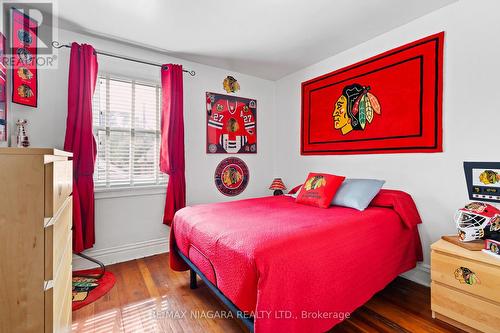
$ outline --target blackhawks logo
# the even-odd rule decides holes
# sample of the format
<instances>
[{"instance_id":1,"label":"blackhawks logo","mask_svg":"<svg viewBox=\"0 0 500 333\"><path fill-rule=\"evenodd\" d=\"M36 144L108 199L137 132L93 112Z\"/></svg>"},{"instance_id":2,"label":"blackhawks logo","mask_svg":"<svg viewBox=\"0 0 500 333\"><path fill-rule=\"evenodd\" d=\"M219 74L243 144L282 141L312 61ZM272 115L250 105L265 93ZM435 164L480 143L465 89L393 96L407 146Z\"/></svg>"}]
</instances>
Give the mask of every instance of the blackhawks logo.
<instances>
[{"instance_id":1,"label":"blackhawks logo","mask_svg":"<svg viewBox=\"0 0 500 333\"><path fill-rule=\"evenodd\" d=\"M223 84L223 86L224 90L228 93L234 93L240 90L240 86L237 80L232 76L228 76L224 79Z\"/></svg>"},{"instance_id":2,"label":"blackhawks logo","mask_svg":"<svg viewBox=\"0 0 500 333\"><path fill-rule=\"evenodd\" d=\"M323 177L325 176L317 175L310 178L306 181L304 186L305 190L310 191L308 190L313 190L317 189L326 185L326 179Z\"/></svg>"},{"instance_id":3,"label":"blackhawks logo","mask_svg":"<svg viewBox=\"0 0 500 333\"><path fill-rule=\"evenodd\" d=\"M462 284L466 284L471 285L476 284L480 284L480 281L476 274L469 269L464 267L460 267L455 270L454 274L456 279Z\"/></svg>"},{"instance_id":4,"label":"blackhawks logo","mask_svg":"<svg viewBox=\"0 0 500 333\"><path fill-rule=\"evenodd\" d=\"M364 130L368 123L371 123L374 119L374 114L381 115L381 106L376 96L370 92L370 87L361 85L356 83L344 87L342 94L335 103L333 112L334 128L341 131L344 136L353 130Z\"/></svg>"},{"instance_id":5,"label":"blackhawks logo","mask_svg":"<svg viewBox=\"0 0 500 333\"><path fill-rule=\"evenodd\" d=\"M492 170L486 170L482 172L479 177L480 182L486 185L497 184L495 183L500 183L500 174Z\"/></svg>"},{"instance_id":6,"label":"blackhawks logo","mask_svg":"<svg viewBox=\"0 0 500 333\"><path fill-rule=\"evenodd\" d=\"M223 194L227 196L235 196L243 192L247 185L249 180L249 171L245 162L238 158L234 157L223 159L216 168L214 178L217 189Z\"/></svg>"},{"instance_id":7,"label":"blackhawks logo","mask_svg":"<svg viewBox=\"0 0 500 333\"><path fill-rule=\"evenodd\" d=\"M84 301L87 297L90 292L99 285L96 278L80 277L73 277L72 282L72 301Z\"/></svg>"}]
</instances>

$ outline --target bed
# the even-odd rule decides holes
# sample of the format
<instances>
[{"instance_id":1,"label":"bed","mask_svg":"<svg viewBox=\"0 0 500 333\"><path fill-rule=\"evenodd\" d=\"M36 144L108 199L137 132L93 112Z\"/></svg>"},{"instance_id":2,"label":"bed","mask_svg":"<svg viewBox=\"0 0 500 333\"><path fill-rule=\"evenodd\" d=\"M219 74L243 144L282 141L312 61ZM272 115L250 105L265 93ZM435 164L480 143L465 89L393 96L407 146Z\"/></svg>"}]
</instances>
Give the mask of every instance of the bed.
<instances>
[{"instance_id":1,"label":"bed","mask_svg":"<svg viewBox=\"0 0 500 333\"><path fill-rule=\"evenodd\" d=\"M230 202L199 205L184 208L175 215L170 236L170 267L177 271L191 270L191 284L195 287L197 273L215 293L249 328L257 333L276 332L323 332L333 327L374 295L400 274L415 267L417 261L422 261L422 250L417 227L421 220L411 196L402 191L382 190L365 211L359 211L349 208L333 206L323 209L296 203L294 198L285 195L242 200Z\"/></svg>"}]
</instances>

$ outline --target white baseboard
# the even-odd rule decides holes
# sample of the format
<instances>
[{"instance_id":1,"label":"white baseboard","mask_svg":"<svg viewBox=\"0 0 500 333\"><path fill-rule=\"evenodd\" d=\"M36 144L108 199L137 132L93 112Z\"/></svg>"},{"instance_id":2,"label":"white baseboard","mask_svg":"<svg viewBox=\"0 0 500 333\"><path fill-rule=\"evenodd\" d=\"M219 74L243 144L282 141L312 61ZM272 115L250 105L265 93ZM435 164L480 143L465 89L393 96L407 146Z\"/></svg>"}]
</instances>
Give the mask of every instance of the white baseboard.
<instances>
[{"instance_id":1,"label":"white baseboard","mask_svg":"<svg viewBox=\"0 0 500 333\"><path fill-rule=\"evenodd\" d=\"M408 279L412 281L429 287L431 279L430 278L430 265L421 263L417 263L417 265L414 269L404 273L401 276Z\"/></svg>"},{"instance_id":2,"label":"white baseboard","mask_svg":"<svg viewBox=\"0 0 500 333\"><path fill-rule=\"evenodd\" d=\"M108 265L145 257L168 252L169 250L169 241L167 237L163 238L150 240L102 249L92 249L82 252L85 254L102 262L106 265ZM96 267L98 266L80 257L73 255L73 270L87 269Z\"/></svg>"}]
</instances>

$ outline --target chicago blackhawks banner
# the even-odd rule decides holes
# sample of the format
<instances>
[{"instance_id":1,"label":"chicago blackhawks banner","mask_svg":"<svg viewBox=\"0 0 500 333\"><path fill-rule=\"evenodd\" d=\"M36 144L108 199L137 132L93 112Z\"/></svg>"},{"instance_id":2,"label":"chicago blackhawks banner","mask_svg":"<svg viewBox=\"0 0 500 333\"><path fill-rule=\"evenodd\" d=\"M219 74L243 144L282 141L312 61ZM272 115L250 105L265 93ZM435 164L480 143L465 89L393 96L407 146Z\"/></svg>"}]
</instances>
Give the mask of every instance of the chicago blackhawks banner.
<instances>
[{"instance_id":1,"label":"chicago blackhawks banner","mask_svg":"<svg viewBox=\"0 0 500 333\"><path fill-rule=\"evenodd\" d=\"M207 153L257 153L257 120L256 116L257 110L257 104L256 100L239 97L207 92L206 95L207 120Z\"/></svg>"},{"instance_id":2,"label":"chicago blackhawks banner","mask_svg":"<svg viewBox=\"0 0 500 333\"><path fill-rule=\"evenodd\" d=\"M444 32L437 34L397 48L355 64L335 71L302 83L301 154L306 155L431 152L442 152L442 73Z\"/></svg>"},{"instance_id":3,"label":"chicago blackhawks banner","mask_svg":"<svg viewBox=\"0 0 500 333\"><path fill-rule=\"evenodd\" d=\"M13 78L12 83L13 87L12 96L12 102L33 107L37 107L37 42L38 22L16 9L12 9L11 13L12 27L11 45L12 47L12 74Z\"/></svg>"},{"instance_id":4,"label":"chicago blackhawks banner","mask_svg":"<svg viewBox=\"0 0 500 333\"><path fill-rule=\"evenodd\" d=\"M0 34L0 87L0 142L7 141L7 106L7 72L6 67L4 61L5 57L6 45L6 38L1 32Z\"/></svg>"}]
</instances>

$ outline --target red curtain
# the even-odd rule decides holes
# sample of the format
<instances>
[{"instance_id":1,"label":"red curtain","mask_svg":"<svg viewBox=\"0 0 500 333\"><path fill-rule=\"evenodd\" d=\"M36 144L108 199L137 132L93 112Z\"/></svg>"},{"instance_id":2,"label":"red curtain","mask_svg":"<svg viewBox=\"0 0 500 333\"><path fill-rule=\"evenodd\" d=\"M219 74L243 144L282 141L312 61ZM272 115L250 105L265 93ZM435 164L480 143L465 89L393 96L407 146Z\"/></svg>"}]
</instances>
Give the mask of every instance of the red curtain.
<instances>
[{"instance_id":1,"label":"red curtain","mask_svg":"<svg viewBox=\"0 0 500 333\"><path fill-rule=\"evenodd\" d=\"M181 65L175 65L169 64L162 66L161 72L162 90L161 142L160 153L160 170L169 175L163 221L164 224L171 225L175 212L186 205L185 163L184 152L184 131L183 108L183 71Z\"/></svg>"},{"instance_id":2,"label":"red curtain","mask_svg":"<svg viewBox=\"0 0 500 333\"><path fill-rule=\"evenodd\" d=\"M71 49L68 88L68 111L64 149L73 153L73 252L78 253L92 247L95 241L94 224L94 191L93 176L96 153L96 144L92 130L92 98L96 83L98 67L97 58L93 47L85 44L72 43Z\"/></svg>"}]
</instances>

